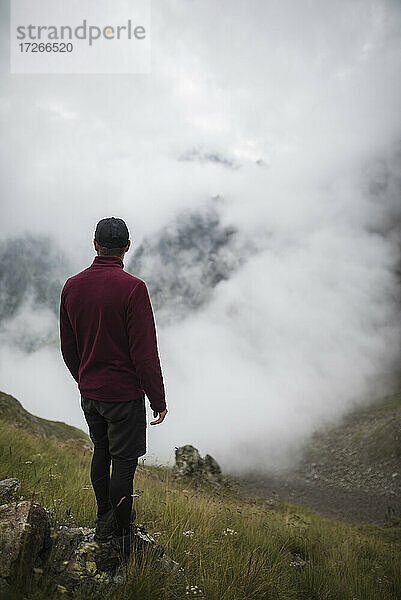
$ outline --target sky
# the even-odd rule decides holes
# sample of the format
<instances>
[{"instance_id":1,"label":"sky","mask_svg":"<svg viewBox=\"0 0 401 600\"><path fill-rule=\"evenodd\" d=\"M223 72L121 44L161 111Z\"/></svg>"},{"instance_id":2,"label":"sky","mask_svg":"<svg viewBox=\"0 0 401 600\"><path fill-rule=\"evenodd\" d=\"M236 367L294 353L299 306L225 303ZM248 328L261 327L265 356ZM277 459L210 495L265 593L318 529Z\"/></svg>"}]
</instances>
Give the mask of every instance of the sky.
<instances>
[{"instance_id":1,"label":"sky","mask_svg":"<svg viewBox=\"0 0 401 600\"><path fill-rule=\"evenodd\" d=\"M7 4L1 4L0 115L0 171L2 211L1 241L16 235L49 233L70 259L72 276L94 260L93 235L97 221L106 216L122 216L129 227L133 248L145 238L154 236L185 207L202 211L212 196L222 196L221 222L236 227L245 239L252 240L258 249L231 277L214 288L210 302L180 322L158 327L159 349L170 412L162 425L148 427L148 463L174 464L174 448L188 443L215 457L226 472L284 470L293 464L309 434L327 424L334 424L354 406L396 390L399 383L400 332L399 283L395 273L399 259L400 229L401 84L398 75L401 61L401 15L397 1L263 0L152 0L152 67L150 75L9 75ZM62 420L85 429L78 388L63 363L57 344L29 355L3 344L0 353L0 389L18 398L28 410L46 418ZM27 305L18 317L18 327L52 328L57 336L57 320L49 311L32 309ZM148 422L154 417L148 406Z\"/></svg>"}]
</instances>

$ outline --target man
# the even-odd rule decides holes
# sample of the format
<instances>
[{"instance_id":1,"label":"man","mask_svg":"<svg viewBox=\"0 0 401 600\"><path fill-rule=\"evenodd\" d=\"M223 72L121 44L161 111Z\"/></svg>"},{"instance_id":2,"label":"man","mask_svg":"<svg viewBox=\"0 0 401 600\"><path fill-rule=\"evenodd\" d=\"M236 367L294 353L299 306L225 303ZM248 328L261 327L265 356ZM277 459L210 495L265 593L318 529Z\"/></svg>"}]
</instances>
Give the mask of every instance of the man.
<instances>
[{"instance_id":1,"label":"man","mask_svg":"<svg viewBox=\"0 0 401 600\"><path fill-rule=\"evenodd\" d=\"M96 539L100 541L113 538L123 539L130 531L130 523L136 514L132 508L133 480L139 457L146 453L146 420L145 393L148 398L155 418L151 425L162 423L167 413L164 386L158 351L155 322L148 290L144 281L124 271L123 259L130 246L128 227L121 218L103 218L97 225L93 242L97 255L89 267L67 280L61 292L60 305L60 328L61 350L64 361L78 385L81 396L81 403L94 447L91 465L91 480L97 502Z\"/></svg>"}]
</instances>

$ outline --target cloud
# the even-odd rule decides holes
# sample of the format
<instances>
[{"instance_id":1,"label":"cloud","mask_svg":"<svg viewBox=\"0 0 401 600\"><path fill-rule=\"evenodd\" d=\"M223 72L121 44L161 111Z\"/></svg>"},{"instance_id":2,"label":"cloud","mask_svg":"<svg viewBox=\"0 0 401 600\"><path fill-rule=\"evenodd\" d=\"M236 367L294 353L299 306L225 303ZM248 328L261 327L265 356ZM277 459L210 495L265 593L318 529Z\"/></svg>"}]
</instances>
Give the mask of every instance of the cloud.
<instances>
[{"instance_id":1,"label":"cloud","mask_svg":"<svg viewBox=\"0 0 401 600\"><path fill-rule=\"evenodd\" d=\"M163 232L182 209L202 213L210 198L223 197L218 226L234 228L242 240L250 240L257 250L211 290L208 300L181 322L159 326L159 339L170 412L163 426L149 428L149 460L173 460L175 446L189 442L216 456L226 469L283 468L295 459L297 446L317 427L337 419L354 405L397 387L400 329L397 271L399 263L399 159L401 86L397 77L401 58L400 14L397 3L383 0L369 4L361 0L312 2L204 1L155 3L152 15L152 74L136 76L3 76L0 109L3 138L0 154L3 206L3 236L50 233L69 258L71 274L88 266L93 258L93 234L97 221L112 214L126 219L134 247L156 248ZM20 394L29 409L29 397L41 398L34 405L43 417L54 413L54 390L77 405L77 391L65 375L55 346L53 360L40 353L39 369L52 369L51 388L38 377L32 354L26 370L21 356L14 362L3 348L0 358L0 375L8 393ZM197 262L193 259L185 273L196 290ZM194 160L176 160L190 149L200 149ZM76 425L81 418L65 409L64 419Z\"/></svg>"},{"instance_id":2,"label":"cloud","mask_svg":"<svg viewBox=\"0 0 401 600\"><path fill-rule=\"evenodd\" d=\"M230 169L237 169L241 167L234 161L224 156L217 152L209 152L196 148L182 154L179 160L186 161L198 161L202 164L203 163L210 163Z\"/></svg>"}]
</instances>

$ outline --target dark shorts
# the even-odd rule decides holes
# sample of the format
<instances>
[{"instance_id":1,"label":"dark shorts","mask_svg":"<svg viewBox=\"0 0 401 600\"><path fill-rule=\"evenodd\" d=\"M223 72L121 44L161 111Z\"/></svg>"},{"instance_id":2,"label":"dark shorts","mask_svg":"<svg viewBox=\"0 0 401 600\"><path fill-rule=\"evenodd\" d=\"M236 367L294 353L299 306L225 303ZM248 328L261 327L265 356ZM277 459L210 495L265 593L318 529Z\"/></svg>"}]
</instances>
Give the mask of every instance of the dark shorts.
<instances>
[{"instance_id":1,"label":"dark shorts","mask_svg":"<svg viewBox=\"0 0 401 600\"><path fill-rule=\"evenodd\" d=\"M109 402L89 399L81 395L81 404L89 429L89 435L95 447L108 449L113 460L127 460L136 458L143 455L147 452L146 443L146 419L145 396L131 401Z\"/></svg>"}]
</instances>

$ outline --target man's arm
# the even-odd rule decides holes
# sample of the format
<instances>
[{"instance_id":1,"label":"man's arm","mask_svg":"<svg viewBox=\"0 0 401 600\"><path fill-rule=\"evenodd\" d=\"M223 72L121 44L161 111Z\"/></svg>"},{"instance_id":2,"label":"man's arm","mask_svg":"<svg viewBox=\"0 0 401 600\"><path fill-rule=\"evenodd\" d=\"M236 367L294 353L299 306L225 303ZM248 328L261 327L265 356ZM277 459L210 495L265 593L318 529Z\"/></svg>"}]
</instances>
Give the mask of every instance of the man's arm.
<instances>
[{"instance_id":1,"label":"man's arm","mask_svg":"<svg viewBox=\"0 0 401 600\"><path fill-rule=\"evenodd\" d=\"M152 306L145 282L140 281L129 296L127 310L127 329L131 359L137 373L140 383L148 398L153 412L163 412L166 407L164 385L158 351L156 329Z\"/></svg>"},{"instance_id":2,"label":"man's arm","mask_svg":"<svg viewBox=\"0 0 401 600\"><path fill-rule=\"evenodd\" d=\"M66 310L64 304L64 299L62 293L60 304L60 332L61 350L64 361L77 383L79 383L79 376L78 372L80 361L77 349L75 335Z\"/></svg>"}]
</instances>

